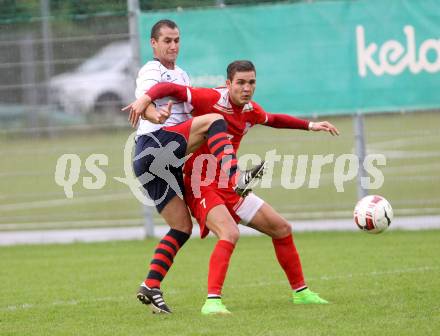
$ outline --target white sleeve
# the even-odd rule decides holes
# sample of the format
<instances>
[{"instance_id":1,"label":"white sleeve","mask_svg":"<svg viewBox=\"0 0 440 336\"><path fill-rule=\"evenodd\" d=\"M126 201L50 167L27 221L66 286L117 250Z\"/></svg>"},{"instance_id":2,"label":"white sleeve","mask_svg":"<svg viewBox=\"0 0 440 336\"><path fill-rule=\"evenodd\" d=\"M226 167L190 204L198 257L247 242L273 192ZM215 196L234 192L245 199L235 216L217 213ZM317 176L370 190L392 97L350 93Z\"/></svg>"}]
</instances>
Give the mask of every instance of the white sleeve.
<instances>
[{"instance_id":1,"label":"white sleeve","mask_svg":"<svg viewBox=\"0 0 440 336\"><path fill-rule=\"evenodd\" d=\"M184 109L185 113L192 113L190 112L194 109L191 103L192 99L191 92L189 88L187 88L187 98L188 96L187 102L184 103ZM185 72L184 73L186 86L191 87L191 83L189 75Z\"/></svg>"},{"instance_id":2,"label":"white sleeve","mask_svg":"<svg viewBox=\"0 0 440 336\"><path fill-rule=\"evenodd\" d=\"M140 97L154 85L161 82L161 72L160 67L153 64L148 63L142 67L138 74L136 81L136 89L135 94L136 98Z\"/></svg>"}]
</instances>

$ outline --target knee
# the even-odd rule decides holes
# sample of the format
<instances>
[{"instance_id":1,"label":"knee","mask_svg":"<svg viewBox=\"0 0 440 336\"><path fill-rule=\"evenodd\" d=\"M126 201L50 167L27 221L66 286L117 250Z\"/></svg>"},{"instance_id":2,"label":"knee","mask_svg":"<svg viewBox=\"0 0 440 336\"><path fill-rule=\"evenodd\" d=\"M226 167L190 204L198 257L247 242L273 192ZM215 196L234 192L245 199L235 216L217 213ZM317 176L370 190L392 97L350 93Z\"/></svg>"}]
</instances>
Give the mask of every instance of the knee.
<instances>
[{"instance_id":1,"label":"knee","mask_svg":"<svg viewBox=\"0 0 440 336\"><path fill-rule=\"evenodd\" d=\"M227 224L221 223L221 227L222 227L220 234L219 233L218 238L222 240L226 240L234 244L236 244L239 239L240 235L240 233L238 227L235 223L229 223Z\"/></svg>"},{"instance_id":2,"label":"knee","mask_svg":"<svg viewBox=\"0 0 440 336\"><path fill-rule=\"evenodd\" d=\"M292 229L289 223L287 221L282 223L281 223L274 228L272 236L274 238L283 238L291 234L292 230Z\"/></svg>"},{"instance_id":3,"label":"knee","mask_svg":"<svg viewBox=\"0 0 440 336\"><path fill-rule=\"evenodd\" d=\"M170 223L169 222L170 226L171 227L175 229L186 233L191 234L192 232L193 225L189 214L186 208L183 209L180 208L176 209L176 215Z\"/></svg>"},{"instance_id":4,"label":"knee","mask_svg":"<svg viewBox=\"0 0 440 336\"><path fill-rule=\"evenodd\" d=\"M236 227L228 233L228 241L229 241L234 244L236 244L238 241L240 237L240 233L238 229L238 227Z\"/></svg>"},{"instance_id":5,"label":"knee","mask_svg":"<svg viewBox=\"0 0 440 336\"><path fill-rule=\"evenodd\" d=\"M205 115L197 117L198 119L199 132L205 133L208 132L212 125L217 121L221 120L225 122L223 116L217 113L210 113Z\"/></svg>"},{"instance_id":6,"label":"knee","mask_svg":"<svg viewBox=\"0 0 440 336\"><path fill-rule=\"evenodd\" d=\"M191 220L187 221L186 220L178 223L170 224L170 227L173 229L183 232L187 233L189 235L193 234L192 233L193 226Z\"/></svg>"},{"instance_id":7,"label":"knee","mask_svg":"<svg viewBox=\"0 0 440 336\"><path fill-rule=\"evenodd\" d=\"M224 120L224 118L221 114L215 113L208 113L210 114L206 115L207 116L207 120L212 123L213 122L219 120Z\"/></svg>"}]
</instances>

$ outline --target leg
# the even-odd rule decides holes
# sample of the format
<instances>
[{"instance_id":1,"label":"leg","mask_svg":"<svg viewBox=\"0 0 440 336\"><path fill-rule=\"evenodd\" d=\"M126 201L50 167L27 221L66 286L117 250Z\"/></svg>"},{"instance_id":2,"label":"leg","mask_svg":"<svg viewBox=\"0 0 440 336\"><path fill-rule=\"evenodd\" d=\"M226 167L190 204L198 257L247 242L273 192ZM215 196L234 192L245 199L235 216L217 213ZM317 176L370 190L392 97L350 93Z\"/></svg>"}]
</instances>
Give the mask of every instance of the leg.
<instances>
[{"instance_id":1,"label":"leg","mask_svg":"<svg viewBox=\"0 0 440 336\"><path fill-rule=\"evenodd\" d=\"M264 170L264 161L259 165L243 173L238 170L238 162L235 150L227 134L227 124L222 115L215 113L211 113L202 116L198 116L190 120L177 125L163 128L165 131L169 131L177 133L183 136L186 140L186 146L185 155L195 152L202 144L206 142L209 153L213 155L220 168L220 185L225 188L229 187L233 187L236 193L244 197L251 191L250 187L255 179L261 178Z\"/></svg>"},{"instance_id":2,"label":"leg","mask_svg":"<svg viewBox=\"0 0 440 336\"><path fill-rule=\"evenodd\" d=\"M206 315L211 314L228 314L229 312L222 303L221 298L222 289L228 268L230 259L234 249L235 245L239 238L239 231L236 223L230 214L226 206L222 204L215 207L210 210L207 217L206 225L219 239L210 257L208 277L208 297L202 309L202 314Z\"/></svg>"},{"instance_id":3,"label":"leg","mask_svg":"<svg viewBox=\"0 0 440 336\"><path fill-rule=\"evenodd\" d=\"M176 196L174 196L167 204L160 213L171 229L161 240L157 246L152 259L148 275L145 281L146 285L151 288L160 288L161 283L172 265L176 254L185 243L190 236L192 229L192 224L188 210L183 200Z\"/></svg>"},{"instance_id":4,"label":"leg","mask_svg":"<svg viewBox=\"0 0 440 336\"><path fill-rule=\"evenodd\" d=\"M230 215L229 211L225 205L221 204L214 207L209 211L207 216L206 223L207 227L216 235L219 240L224 240L229 242L235 245L238 240L240 235L238 227L235 221L231 215Z\"/></svg>"},{"instance_id":5,"label":"leg","mask_svg":"<svg viewBox=\"0 0 440 336\"><path fill-rule=\"evenodd\" d=\"M160 214L164 219L171 229L177 230L185 233L189 235L191 234L193 225L191 219L190 214L184 200L176 196L174 196L171 200L163 209Z\"/></svg>"},{"instance_id":6,"label":"leg","mask_svg":"<svg viewBox=\"0 0 440 336\"><path fill-rule=\"evenodd\" d=\"M291 229L290 224L269 205L265 202L248 225L249 226L272 237L272 241L274 246L277 258L281 266L285 272L293 290L300 290L306 287L305 284L300 259L292 238Z\"/></svg>"},{"instance_id":7,"label":"leg","mask_svg":"<svg viewBox=\"0 0 440 336\"><path fill-rule=\"evenodd\" d=\"M264 203L259 210L252 219L248 226L253 228L275 239L279 239L287 236L291 234L291 227L287 220L280 215L268 204Z\"/></svg>"},{"instance_id":8,"label":"leg","mask_svg":"<svg viewBox=\"0 0 440 336\"><path fill-rule=\"evenodd\" d=\"M187 146L186 155L195 151L206 141L209 152L213 155L218 163L223 174L222 177L225 178L226 184L235 185L235 180L237 176L238 168L238 162L235 151L230 140L227 135L227 124L222 115L214 113L204 115L193 118Z\"/></svg>"},{"instance_id":9,"label":"leg","mask_svg":"<svg viewBox=\"0 0 440 336\"><path fill-rule=\"evenodd\" d=\"M160 289L161 283L170 268L179 249L183 246L190 236L192 229L192 223L185 202L177 196L177 190L169 188L169 184L160 178L156 178L147 182L143 185L150 198L155 201L157 210L170 226L170 230L161 240L157 246L150 264L148 274L146 278L142 283L137 295L138 299L145 304L151 304L152 312L163 313L171 313L164 301ZM167 132L160 130L154 134L155 139L149 136L141 136L136 145L136 154L134 162L134 169L137 177L142 177L146 172L150 173L157 157L157 153L165 155L160 148L157 152L158 142L163 146L174 140L180 144L176 152L178 158L183 157L186 147L185 137L177 133ZM176 180L181 193L184 189L183 184L183 176L180 168L171 167L163 170ZM151 151L149 155L138 155L147 150Z\"/></svg>"},{"instance_id":10,"label":"leg","mask_svg":"<svg viewBox=\"0 0 440 336\"><path fill-rule=\"evenodd\" d=\"M290 224L270 206L265 202L248 225L253 228L272 237L272 241L279 264L283 269L287 277L291 287L294 292L293 297L294 303L329 303L319 297L318 294L309 290L305 283L300 259L292 237Z\"/></svg>"},{"instance_id":11,"label":"leg","mask_svg":"<svg viewBox=\"0 0 440 336\"><path fill-rule=\"evenodd\" d=\"M239 238L239 231L237 225L225 205L218 205L209 211L206 224L207 226L217 237L219 239L211 255L208 276L208 297L213 297L220 298L229 263L230 258L234 249L235 245Z\"/></svg>"},{"instance_id":12,"label":"leg","mask_svg":"<svg viewBox=\"0 0 440 336\"><path fill-rule=\"evenodd\" d=\"M202 144L206 142L207 138L208 131L211 125L218 120L225 120L220 114L214 113L204 115L195 117L192 120L191 126L186 153L186 155L195 152Z\"/></svg>"},{"instance_id":13,"label":"leg","mask_svg":"<svg viewBox=\"0 0 440 336\"><path fill-rule=\"evenodd\" d=\"M145 304L152 304L151 307L154 313L171 313L171 311L164 301L163 294L160 290L161 283L174 262L175 256L191 235L192 228L192 224L188 210L184 201L175 195L165 206L162 210L161 215L170 226L168 233L164 236L156 247L153 257L150 264L148 274L141 286L137 295L138 299Z\"/></svg>"}]
</instances>

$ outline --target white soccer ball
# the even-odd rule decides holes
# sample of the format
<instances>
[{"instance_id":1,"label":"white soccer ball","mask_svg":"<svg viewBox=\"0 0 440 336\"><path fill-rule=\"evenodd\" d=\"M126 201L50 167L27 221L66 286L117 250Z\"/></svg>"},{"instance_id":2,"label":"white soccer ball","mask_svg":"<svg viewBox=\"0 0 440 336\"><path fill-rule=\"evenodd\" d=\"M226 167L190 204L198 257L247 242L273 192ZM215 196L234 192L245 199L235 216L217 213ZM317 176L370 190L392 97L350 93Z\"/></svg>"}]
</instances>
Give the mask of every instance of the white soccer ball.
<instances>
[{"instance_id":1,"label":"white soccer ball","mask_svg":"<svg viewBox=\"0 0 440 336\"><path fill-rule=\"evenodd\" d=\"M360 229L369 233L380 233L387 229L391 223L393 219L393 210L390 204L386 199L381 196L375 195L371 195L363 198L356 204L354 211L354 220L356 224Z\"/></svg>"}]
</instances>

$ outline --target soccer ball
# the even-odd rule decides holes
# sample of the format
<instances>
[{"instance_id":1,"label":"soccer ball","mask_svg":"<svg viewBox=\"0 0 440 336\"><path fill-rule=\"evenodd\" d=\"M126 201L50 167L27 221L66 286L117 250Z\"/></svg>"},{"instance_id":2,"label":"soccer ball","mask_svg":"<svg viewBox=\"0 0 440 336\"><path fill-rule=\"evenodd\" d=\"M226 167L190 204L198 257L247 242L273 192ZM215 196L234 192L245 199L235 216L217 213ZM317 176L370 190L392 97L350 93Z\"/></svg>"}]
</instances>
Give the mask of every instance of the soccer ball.
<instances>
[{"instance_id":1,"label":"soccer ball","mask_svg":"<svg viewBox=\"0 0 440 336\"><path fill-rule=\"evenodd\" d=\"M372 195L362 198L356 205L354 211L354 220L356 224L360 229L369 233L380 233L387 229L393 219L393 210L389 202L384 198L380 196L376 195Z\"/></svg>"}]
</instances>

